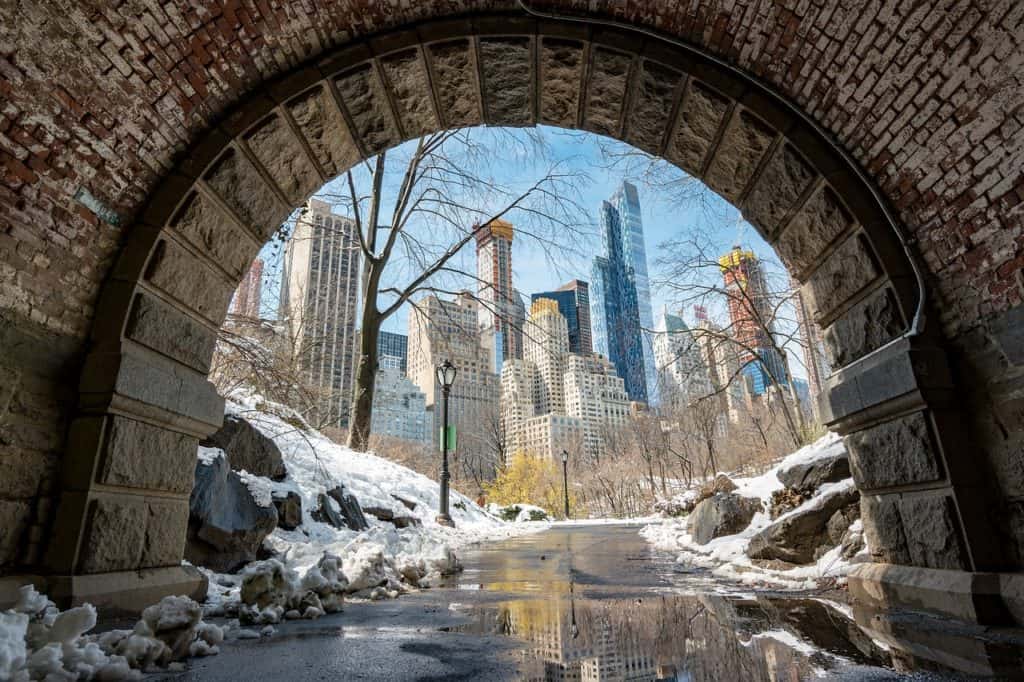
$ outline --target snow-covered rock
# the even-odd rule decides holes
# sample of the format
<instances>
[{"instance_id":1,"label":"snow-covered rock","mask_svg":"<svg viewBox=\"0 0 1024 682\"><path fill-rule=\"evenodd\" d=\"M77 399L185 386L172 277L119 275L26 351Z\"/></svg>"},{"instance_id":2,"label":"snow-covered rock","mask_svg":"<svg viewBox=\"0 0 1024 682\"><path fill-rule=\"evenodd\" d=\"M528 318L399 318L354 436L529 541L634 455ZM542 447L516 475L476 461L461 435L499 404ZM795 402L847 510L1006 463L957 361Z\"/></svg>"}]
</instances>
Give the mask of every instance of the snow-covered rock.
<instances>
[{"instance_id":1,"label":"snow-covered rock","mask_svg":"<svg viewBox=\"0 0 1024 682\"><path fill-rule=\"evenodd\" d=\"M808 564L816 559L816 550L830 545L828 524L833 515L857 502L859 495L851 478L835 483L825 484L812 500L783 515L751 538L746 554L752 559L779 560L795 564ZM831 542L831 546L835 546L838 542Z\"/></svg>"},{"instance_id":2,"label":"snow-covered rock","mask_svg":"<svg viewBox=\"0 0 1024 682\"><path fill-rule=\"evenodd\" d=\"M246 471L254 475L277 481L283 480L287 473L281 452L276 443L242 416L235 414L226 414L222 428L201 442L202 446L219 449L226 455L230 468L236 471Z\"/></svg>"},{"instance_id":3,"label":"snow-covered rock","mask_svg":"<svg viewBox=\"0 0 1024 682\"><path fill-rule=\"evenodd\" d=\"M835 448L819 457L812 459L801 459L784 466L780 466L777 472L778 478L787 488L795 490L814 490L826 483L835 482L850 478L851 474L849 458L844 448Z\"/></svg>"},{"instance_id":4,"label":"snow-covered rock","mask_svg":"<svg viewBox=\"0 0 1024 682\"><path fill-rule=\"evenodd\" d=\"M696 506L687 521L687 529L697 544L704 545L715 538L740 532L748 525L756 513L762 508L758 500L729 492L721 492L705 499Z\"/></svg>"}]
</instances>

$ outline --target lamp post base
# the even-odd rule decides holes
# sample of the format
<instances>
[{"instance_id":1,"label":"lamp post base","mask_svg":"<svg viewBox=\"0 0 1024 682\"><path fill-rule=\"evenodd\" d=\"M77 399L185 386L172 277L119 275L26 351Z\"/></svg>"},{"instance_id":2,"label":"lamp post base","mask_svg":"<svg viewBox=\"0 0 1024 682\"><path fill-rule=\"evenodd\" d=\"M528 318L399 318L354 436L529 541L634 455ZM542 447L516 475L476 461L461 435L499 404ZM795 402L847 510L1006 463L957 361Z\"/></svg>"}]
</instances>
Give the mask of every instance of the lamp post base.
<instances>
[{"instance_id":1,"label":"lamp post base","mask_svg":"<svg viewBox=\"0 0 1024 682\"><path fill-rule=\"evenodd\" d=\"M443 526L452 527L456 526L455 525L449 514L438 514L435 519L438 524Z\"/></svg>"}]
</instances>

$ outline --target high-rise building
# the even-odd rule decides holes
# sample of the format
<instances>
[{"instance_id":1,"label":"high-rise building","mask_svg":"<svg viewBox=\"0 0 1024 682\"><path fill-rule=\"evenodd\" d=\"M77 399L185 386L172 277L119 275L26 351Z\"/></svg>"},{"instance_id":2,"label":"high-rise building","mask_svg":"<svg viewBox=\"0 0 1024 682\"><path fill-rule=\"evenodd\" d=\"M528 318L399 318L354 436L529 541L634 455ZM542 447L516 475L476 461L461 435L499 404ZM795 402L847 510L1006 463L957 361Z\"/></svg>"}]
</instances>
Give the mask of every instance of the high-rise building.
<instances>
[{"instance_id":1,"label":"high-rise building","mask_svg":"<svg viewBox=\"0 0 1024 682\"><path fill-rule=\"evenodd\" d=\"M403 375L407 374L408 354L408 335L380 330L378 338L378 366L383 369L388 368L398 368Z\"/></svg>"},{"instance_id":2,"label":"high-rise building","mask_svg":"<svg viewBox=\"0 0 1024 682\"><path fill-rule=\"evenodd\" d=\"M258 319L260 315L262 288L262 278L264 263L262 259L256 257L250 266L236 290L231 306L231 313L236 316Z\"/></svg>"},{"instance_id":3,"label":"high-rise building","mask_svg":"<svg viewBox=\"0 0 1024 682\"><path fill-rule=\"evenodd\" d=\"M524 336L524 360L536 368L537 383L534 398L537 414L564 413L562 377L569 352L567 325L565 318L559 313L557 303L549 299L537 299L532 305Z\"/></svg>"},{"instance_id":4,"label":"high-rise building","mask_svg":"<svg viewBox=\"0 0 1024 682\"><path fill-rule=\"evenodd\" d=\"M482 342L478 326L479 304L472 294L462 291L453 302L429 295L418 301L409 313L408 375L426 395L426 404L433 412L433 438L438 442L441 425L441 387L436 378L436 367L448 359L457 367L457 376L449 397L449 420L458 430L458 447L463 451L470 447L473 440L497 424L498 417L499 382L487 348Z\"/></svg>"},{"instance_id":5,"label":"high-rise building","mask_svg":"<svg viewBox=\"0 0 1024 682\"><path fill-rule=\"evenodd\" d=\"M707 368L712 389L724 398L724 407L733 423L739 419L741 405L746 399L746 377L742 375L739 357L736 347L724 329L709 318L706 309L701 306L694 306L696 325L694 336L698 344L703 362Z\"/></svg>"},{"instance_id":6,"label":"high-rise building","mask_svg":"<svg viewBox=\"0 0 1024 682\"><path fill-rule=\"evenodd\" d=\"M799 285L794 279L790 281L796 293L794 304L796 311L796 318L801 339L807 375L808 393L808 400L816 413L818 396L822 393L824 382L828 375L830 366L825 353L821 331L811 315Z\"/></svg>"},{"instance_id":7,"label":"high-rise building","mask_svg":"<svg viewBox=\"0 0 1024 682\"><path fill-rule=\"evenodd\" d=\"M573 280L553 291L531 294L531 302L540 299L548 299L556 302L559 311L565 319L568 327L569 351L578 354L587 354L593 352L591 331L589 286L587 282L579 280Z\"/></svg>"},{"instance_id":8,"label":"high-rise building","mask_svg":"<svg viewBox=\"0 0 1024 682\"><path fill-rule=\"evenodd\" d=\"M623 244L623 258L627 266L632 269L640 324L642 331L643 363L647 393L646 403L657 404L657 385L652 333L654 326L641 208L636 186L625 180L612 197L611 202L619 213L621 224L621 237Z\"/></svg>"},{"instance_id":9,"label":"high-rise building","mask_svg":"<svg viewBox=\"0 0 1024 682\"><path fill-rule=\"evenodd\" d=\"M512 224L504 220L496 219L476 229L478 296L479 301L478 324L481 330L489 333L500 334L500 346L502 350L501 360L522 358L522 325L525 312L521 299L513 287L512 276L512 247L514 228Z\"/></svg>"},{"instance_id":10,"label":"high-rise building","mask_svg":"<svg viewBox=\"0 0 1024 682\"><path fill-rule=\"evenodd\" d=\"M718 260L723 277L731 323L731 335L739 349L739 360L743 371L750 380L754 395L761 395L774 383L786 383L786 372L783 360L773 344L774 312L762 266L755 253L735 245L732 250Z\"/></svg>"},{"instance_id":11,"label":"high-rise building","mask_svg":"<svg viewBox=\"0 0 1024 682\"><path fill-rule=\"evenodd\" d=\"M622 378L631 400L647 402L647 390L642 335L633 270L624 260L621 219L618 210L608 201L602 203L600 219L604 255L596 257L593 262L590 296L593 343L595 351L609 358Z\"/></svg>"},{"instance_id":12,"label":"high-rise building","mask_svg":"<svg viewBox=\"0 0 1024 682\"><path fill-rule=\"evenodd\" d=\"M356 325L359 314L359 281L361 253L353 220L333 213L329 204L311 198L296 219L293 234L287 245L284 257L281 293L281 318L288 321L292 341L310 383L324 398L309 410L317 424L347 425L355 371L357 340Z\"/></svg>"},{"instance_id":13,"label":"high-rise building","mask_svg":"<svg viewBox=\"0 0 1024 682\"><path fill-rule=\"evenodd\" d=\"M659 384L659 395L663 406L684 407L696 399L709 395L712 391L711 381L697 339L681 317L664 311L661 316L655 332L653 341Z\"/></svg>"},{"instance_id":14,"label":"high-rise building","mask_svg":"<svg viewBox=\"0 0 1024 682\"><path fill-rule=\"evenodd\" d=\"M426 410L426 396L417 386L396 367L382 368L377 372L374 390L371 433L422 443L430 443L432 423L432 414Z\"/></svg>"},{"instance_id":15,"label":"high-rise building","mask_svg":"<svg viewBox=\"0 0 1024 682\"><path fill-rule=\"evenodd\" d=\"M630 416L630 402L622 378L617 375L615 368L608 359L598 354L582 355L573 354L569 356L563 380L566 414L581 420L583 429L583 451L592 458L605 454L605 433L623 427Z\"/></svg>"}]
</instances>

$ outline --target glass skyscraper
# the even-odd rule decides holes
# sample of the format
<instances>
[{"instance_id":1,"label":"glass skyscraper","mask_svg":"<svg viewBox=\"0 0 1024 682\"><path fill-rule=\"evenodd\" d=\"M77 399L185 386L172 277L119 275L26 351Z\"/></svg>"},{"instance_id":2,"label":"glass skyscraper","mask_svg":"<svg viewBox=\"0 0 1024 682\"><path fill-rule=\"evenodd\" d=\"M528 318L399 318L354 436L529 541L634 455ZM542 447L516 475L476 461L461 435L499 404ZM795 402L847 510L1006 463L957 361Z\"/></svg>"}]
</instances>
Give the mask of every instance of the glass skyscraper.
<instances>
[{"instance_id":1,"label":"glass skyscraper","mask_svg":"<svg viewBox=\"0 0 1024 682\"><path fill-rule=\"evenodd\" d=\"M380 330L378 338L378 364L380 368L391 368L398 369L403 376L407 373L408 353L408 337L403 334Z\"/></svg>"},{"instance_id":2,"label":"glass skyscraper","mask_svg":"<svg viewBox=\"0 0 1024 682\"><path fill-rule=\"evenodd\" d=\"M621 217L615 206L605 200L602 204L600 219L604 255L595 258L592 265L591 308L591 320L594 350L608 357L625 383L627 394L631 400L644 402L648 400L641 326L633 268L626 261Z\"/></svg>"},{"instance_id":3,"label":"glass skyscraper","mask_svg":"<svg viewBox=\"0 0 1024 682\"><path fill-rule=\"evenodd\" d=\"M619 213L621 224L621 236L623 247L623 259L627 267L632 269L641 329L643 356L643 368L647 390L648 402L655 405L658 401L657 392L657 377L652 335L654 324L641 210L637 188L625 180L620 187L613 195L610 201Z\"/></svg>"},{"instance_id":4,"label":"glass skyscraper","mask_svg":"<svg viewBox=\"0 0 1024 682\"><path fill-rule=\"evenodd\" d=\"M566 320L568 328L569 346L570 352L580 354L588 354L592 352L589 287L588 283L580 280L573 280L554 291L531 294L531 303L539 299L548 299L557 302L559 311Z\"/></svg>"}]
</instances>

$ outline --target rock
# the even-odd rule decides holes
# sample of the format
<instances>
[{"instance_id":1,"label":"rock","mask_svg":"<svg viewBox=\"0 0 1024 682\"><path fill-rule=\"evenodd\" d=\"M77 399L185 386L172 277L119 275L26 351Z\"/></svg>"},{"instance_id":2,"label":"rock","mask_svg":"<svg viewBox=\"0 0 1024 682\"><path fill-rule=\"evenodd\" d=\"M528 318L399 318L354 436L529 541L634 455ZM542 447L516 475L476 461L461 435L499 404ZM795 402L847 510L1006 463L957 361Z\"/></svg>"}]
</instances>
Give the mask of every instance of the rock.
<instances>
[{"instance_id":1,"label":"rock","mask_svg":"<svg viewBox=\"0 0 1024 682\"><path fill-rule=\"evenodd\" d=\"M336 486L325 493L337 502L340 508L340 514L344 519L347 526L352 530L359 531L367 529L369 526L357 499L351 494L346 494L341 486Z\"/></svg>"},{"instance_id":2,"label":"rock","mask_svg":"<svg viewBox=\"0 0 1024 682\"><path fill-rule=\"evenodd\" d=\"M772 493L770 504L770 516L773 520L803 504L810 496L809 492L796 490L789 488L783 488Z\"/></svg>"},{"instance_id":3,"label":"rock","mask_svg":"<svg viewBox=\"0 0 1024 682\"><path fill-rule=\"evenodd\" d=\"M848 454L844 451L840 451L832 455L809 462L797 464L777 472L778 479L788 488L796 490L813 490L828 482L835 482L851 477Z\"/></svg>"},{"instance_id":4,"label":"rock","mask_svg":"<svg viewBox=\"0 0 1024 682\"><path fill-rule=\"evenodd\" d=\"M784 516L752 537L747 550L748 556L753 559L771 560L775 559L796 564L806 564L814 561L816 549L829 543L828 522L836 512L858 501L859 495L855 488L850 488L833 492L810 508L799 509Z\"/></svg>"},{"instance_id":5,"label":"rock","mask_svg":"<svg viewBox=\"0 0 1024 682\"><path fill-rule=\"evenodd\" d=\"M752 518L762 508L758 500L741 496L734 493L727 492L717 494L704 500L697 505L688 519L687 528L698 544L706 544L715 538L740 532L749 525Z\"/></svg>"},{"instance_id":6,"label":"rock","mask_svg":"<svg viewBox=\"0 0 1024 682\"><path fill-rule=\"evenodd\" d=\"M339 529L348 527L345 520L341 515L334 500L322 492L317 498L317 506L311 514L312 518L317 521L328 524Z\"/></svg>"},{"instance_id":7,"label":"rock","mask_svg":"<svg viewBox=\"0 0 1024 682\"><path fill-rule=\"evenodd\" d=\"M287 474L280 450L274 442L243 418L236 415L226 415L222 427L212 435L200 443L202 446L219 448L225 452L231 469L238 471L246 471L251 474L268 478L277 481L283 480Z\"/></svg>"},{"instance_id":8,"label":"rock","mask_svg":"<svg viewBox=\"0 0 1024 682\"><path fill-rule=\"evenodd\" d=\"M840 542L841 555L843 558L850 559L864 548L864 535L862 529L851 529L844 532Z\"/></svg>"},{"instance_id":9,"label":"rock","mask_svg":"<svg viewBox=\"0 0 1024 682\"><path fill-rule=\"evenodd\" d=\"M417 527L422 525L420 519L412 516L395 516L392 521L396 528L402 529L410 527Z\"/></svg>"},{"instance_id":10,"label":"rock","mask_svg":"<svg viewBox=\"0 0 1024 682\"><path fill-rule=\"evenodd\" d=\"M388 509L380 507L366 507L362 509L365 513L375 517L379 520L383 521L392 522L394 519L394 513Z\"/></svg>"},{"instance_id":11,"label":"rock","mask_svg":"<svg viewBox=\"0 0 1024 682\"><path fill-rule=\"evenodd\" d=\"M391 497L402 504L410 511L415 511L417 507L417 503L397 495L391 493Z\"/></svg>"},{"instance_id":12,"label":"rock","mask_svg":"<svg viewBox=\"0 0 1024 682\"><path fill-rule=\"evenodd\" d=\"M209 465L197 461L195 472L195 484L190 497L190 512L185 557L192 563L220 572L230 572L256 559L264 538L278 525L278 513L274 506L263 507L258 505L248 487L237 473L231 470L225 457L216 457Z\"/></svg>"},{"instance_id":13,"label":"rock","mask_svg":"<svg viewBox=\"0 0 1024 682\"><path fill-rule=\"evenodd\" d=\"M840 545L846 532L854 521L859 518L859 504L854 504L838 510L829 518L827 525L827 534L832 545Z\"/></svg>"},{"instance_id":14,"label":"rock","mask_svg":"<svg viewBox=\"0 0 1024 682\"><path fill-rule=\"evenodd\" d=\"M301 497L297 492L290 491L283 495L285 496L273 495L273 503L278 513L278 527L287 530L293 530L302 524L302 504Z\"/></svg>"}]
</instances>

